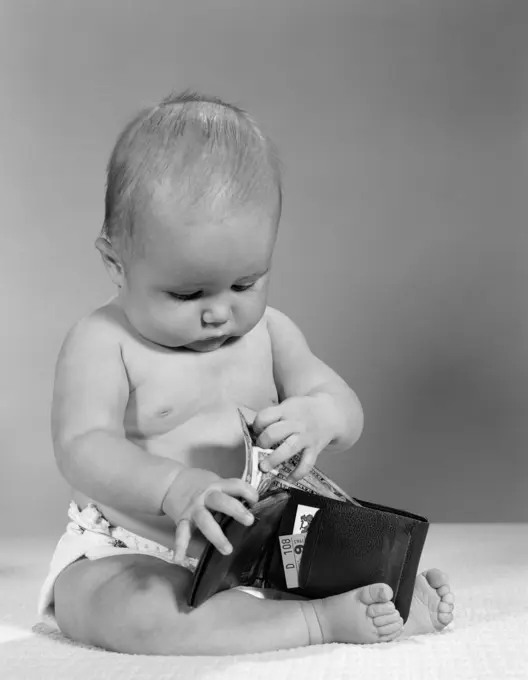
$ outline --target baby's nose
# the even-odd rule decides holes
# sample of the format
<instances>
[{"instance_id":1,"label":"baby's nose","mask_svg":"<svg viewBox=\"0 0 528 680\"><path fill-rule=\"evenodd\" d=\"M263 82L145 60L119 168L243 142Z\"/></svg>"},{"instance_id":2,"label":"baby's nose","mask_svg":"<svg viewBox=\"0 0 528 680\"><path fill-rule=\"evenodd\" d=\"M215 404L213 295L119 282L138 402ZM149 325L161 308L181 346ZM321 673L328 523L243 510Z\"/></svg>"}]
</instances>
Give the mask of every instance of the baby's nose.
<instances>
[{"instance_id":1,"label":"baby's nose","mask_svg":"<svg viewBox=\"0 0 528 680\"><path fill-rule=\"evenodd\" d=\"M221 326L228 322L231 315L229 306L219 304L204 311L202 317L203 323L207 325Z\"/></svg>"}]
</instances>

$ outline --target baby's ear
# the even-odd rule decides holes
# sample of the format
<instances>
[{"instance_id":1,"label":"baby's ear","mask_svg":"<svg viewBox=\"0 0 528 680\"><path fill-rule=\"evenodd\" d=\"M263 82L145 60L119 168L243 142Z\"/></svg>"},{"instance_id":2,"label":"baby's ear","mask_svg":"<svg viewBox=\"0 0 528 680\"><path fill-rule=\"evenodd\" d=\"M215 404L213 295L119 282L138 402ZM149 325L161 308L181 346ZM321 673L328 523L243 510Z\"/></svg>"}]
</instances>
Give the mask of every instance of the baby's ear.
<instances>
[{"instance_id":1,"label":"baby's ear","mask_svg":"<svg viewBox=\"0 0 528 680\"><path fill-rule=\"evenodd\" d=\"M95 243L95 246L100 253L105 267L113 282L119 287L123 286L124 280L124 269L120 259L110 242L105 237L98 237Z\"/></svg>"}]
</instances>

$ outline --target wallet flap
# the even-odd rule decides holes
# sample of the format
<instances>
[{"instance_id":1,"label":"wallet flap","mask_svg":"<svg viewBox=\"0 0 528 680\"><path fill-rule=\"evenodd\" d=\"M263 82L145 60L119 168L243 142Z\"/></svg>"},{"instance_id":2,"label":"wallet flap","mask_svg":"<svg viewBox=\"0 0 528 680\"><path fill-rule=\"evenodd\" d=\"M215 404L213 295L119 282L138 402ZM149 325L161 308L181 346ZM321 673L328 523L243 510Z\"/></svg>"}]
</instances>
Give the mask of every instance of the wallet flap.
<instances>
[{"instance_id":1,"label":"wallet flap","mask_svg":"<svg viewBox=\"0 0 528 680\"><path fill-rule=\"evenodd\" d=\"M318 597L324 597L378 582L387 583L393 590L395 599L397 595L410 541L409 528L397 516L363 508L356 512L356 506L345 504L328 506L316 514L306 537L299 573L299 585L310 597L316 589Z\"/></svg>"}]
</instances>

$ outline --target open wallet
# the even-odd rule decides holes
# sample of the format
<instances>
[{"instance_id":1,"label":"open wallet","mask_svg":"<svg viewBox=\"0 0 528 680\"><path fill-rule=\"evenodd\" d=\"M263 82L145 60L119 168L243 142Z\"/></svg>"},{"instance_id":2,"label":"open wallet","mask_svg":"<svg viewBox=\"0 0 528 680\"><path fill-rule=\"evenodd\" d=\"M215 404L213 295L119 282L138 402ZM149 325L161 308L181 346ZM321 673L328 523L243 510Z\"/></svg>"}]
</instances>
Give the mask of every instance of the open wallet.
<instances>
[{"instance_id":1,"label":"open wallet","mask_svg":"<svg viewBox=\"0 0 528 680\"><path fill-rule=\"evenodd\" d=\"M287 477L299 461L290 460L271 473L264 474L258 469L259 461L270 452L255 446L251 430L240 413L246 442L246 467L243 477L259 490L259 501L250 510L256 519L251 526L245 526L228 516L216 513L215 518L234 549L230 555L223 555L211 544L207 545L197 565L189 598L189 605L196 607L218 592L240 586L272 589L311 599L321 598L342 593L373 583L386 583L393 589L393 603L405 622L408 618L417 571L429 526L427 518L404 511L350 497L316 467L301 482L291 483Z\"/></svg>"}]
</instances>

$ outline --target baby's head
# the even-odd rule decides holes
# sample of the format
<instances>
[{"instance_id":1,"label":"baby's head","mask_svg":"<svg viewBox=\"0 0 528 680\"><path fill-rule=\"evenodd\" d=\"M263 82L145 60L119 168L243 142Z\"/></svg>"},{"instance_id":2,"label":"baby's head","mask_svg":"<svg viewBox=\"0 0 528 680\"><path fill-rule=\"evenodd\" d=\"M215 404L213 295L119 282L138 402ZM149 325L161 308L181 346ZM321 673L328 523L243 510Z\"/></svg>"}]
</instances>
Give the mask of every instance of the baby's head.
<instances>
[{"instance_id":1,"label":"baby's head","mask_svg":"<svg viewBox=\"0 0 528 680\"><path fill-rule=\"evenodd\" d=\"M220 346L226 338L245 335L259 322L265 310L271 263L281 209L281 184L279 163L272 145L244 111L214 98L185 93L167 98L157 106L141 112L125 129L118 139L109 162L104 228L96 243L112 279L119 288L118 299L131 325L146 340L169 348L184 347L197 351L210 351Z\"/></svg>"}]
</instances>

